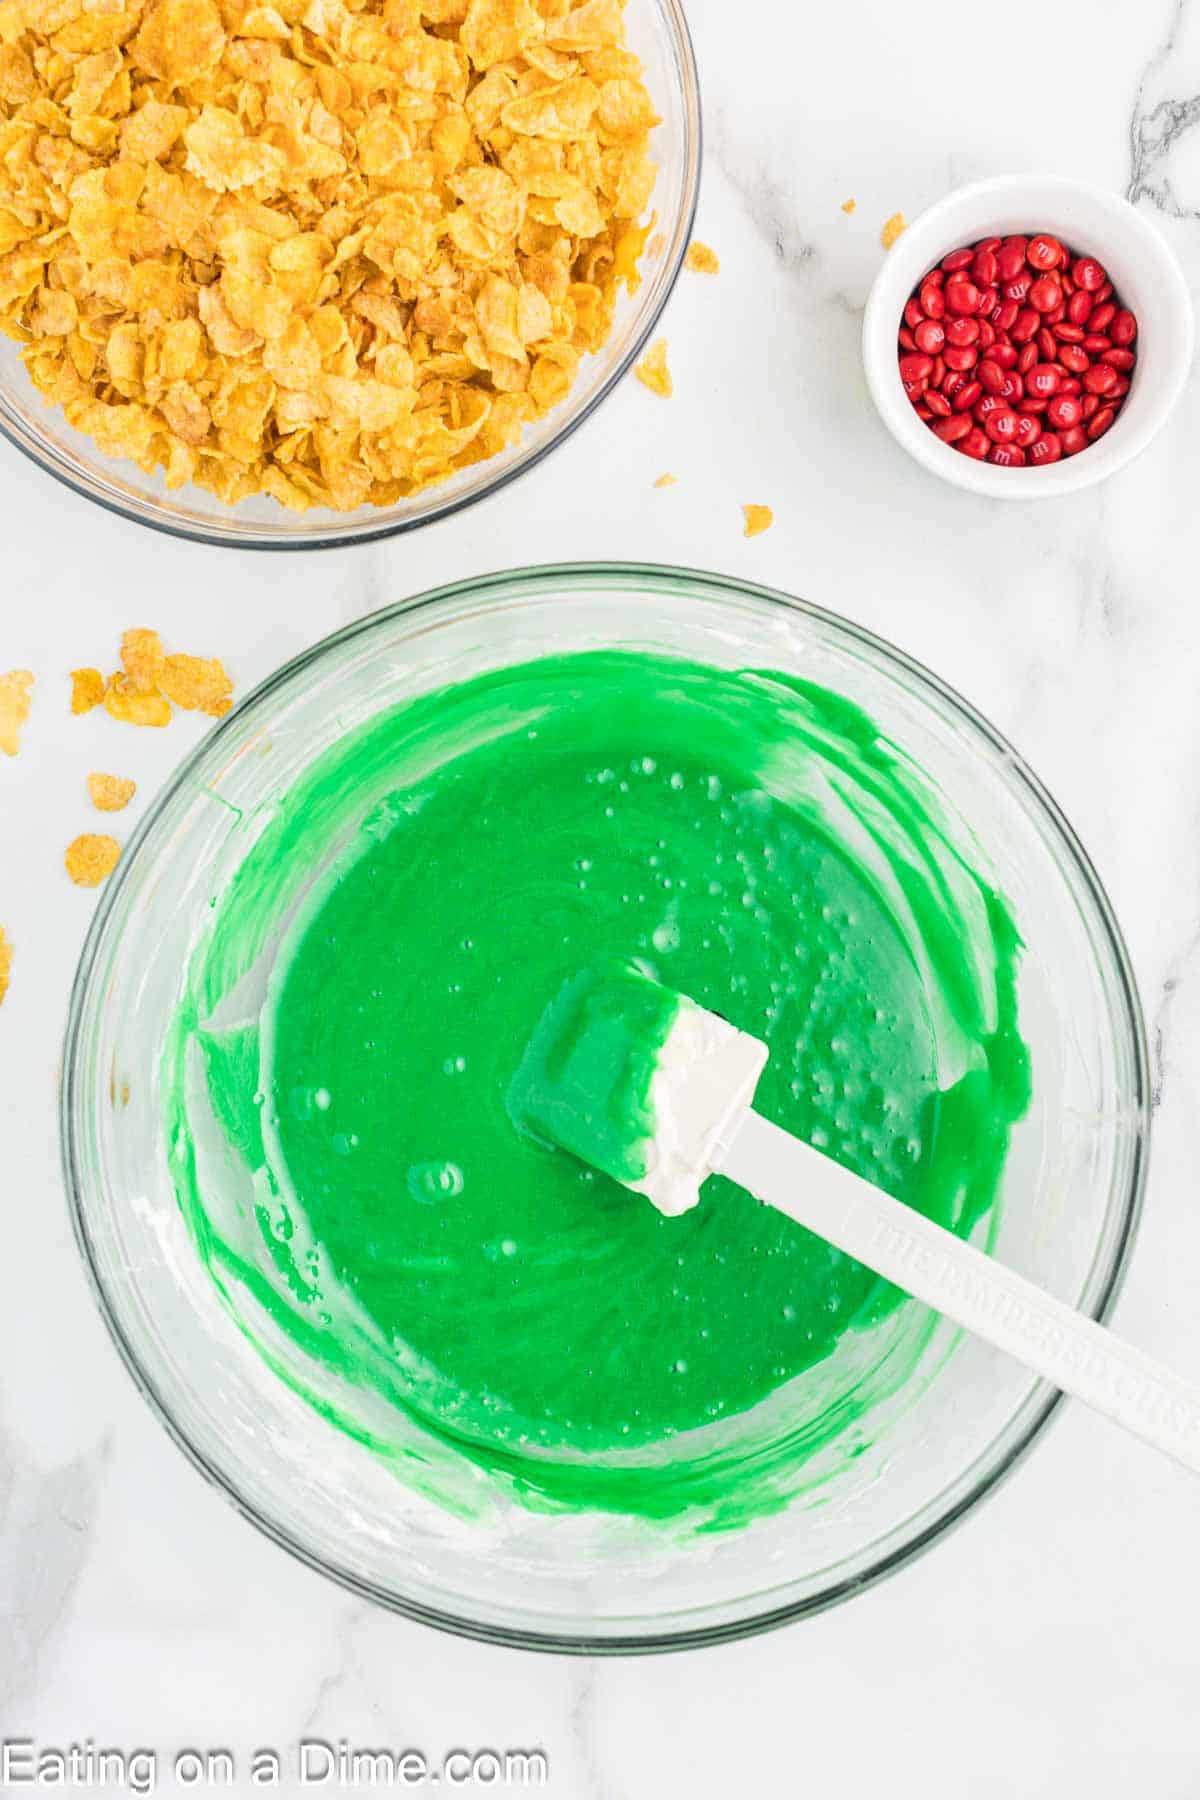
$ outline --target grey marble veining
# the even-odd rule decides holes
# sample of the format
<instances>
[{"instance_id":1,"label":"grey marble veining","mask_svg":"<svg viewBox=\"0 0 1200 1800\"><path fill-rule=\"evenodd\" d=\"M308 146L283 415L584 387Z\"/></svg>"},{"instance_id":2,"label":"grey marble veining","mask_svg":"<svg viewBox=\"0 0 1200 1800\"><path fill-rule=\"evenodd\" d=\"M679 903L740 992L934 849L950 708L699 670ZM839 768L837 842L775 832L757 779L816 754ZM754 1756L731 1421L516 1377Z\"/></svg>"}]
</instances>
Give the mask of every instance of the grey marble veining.
<instances>
[{"instance_id":1,"label":"grey marble veining","mask_svg":"<svg viewBox=\"0 0 1200 1800\"><path fill-rule=\"evenodd\" d=\"M1134 203L1145 198L1171 217L1194 221L1200 219L1200 145L1190 135L1200 123L1200 19L1190 0L1174 0L1167 33L1152 55L1138 85L1130 120L1131 163L1128 196Z\"/></svg>"}]
</instances>

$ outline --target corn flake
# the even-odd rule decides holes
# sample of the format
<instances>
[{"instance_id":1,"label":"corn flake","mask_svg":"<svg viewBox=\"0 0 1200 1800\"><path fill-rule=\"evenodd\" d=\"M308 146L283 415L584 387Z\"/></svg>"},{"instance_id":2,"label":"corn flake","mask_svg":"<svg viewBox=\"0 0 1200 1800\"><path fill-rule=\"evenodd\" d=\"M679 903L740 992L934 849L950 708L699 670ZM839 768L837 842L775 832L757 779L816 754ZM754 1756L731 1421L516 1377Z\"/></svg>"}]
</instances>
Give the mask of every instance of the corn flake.
<instances>
[{"instance_id":1,"label":"corn flake","mask_svg":"<svg viewBox=\"0 0 1200 1800\"><path fill-rule=\"evenodd\" d=\"M0 927L0 1003L2 1003L9 987L12 961L12 946L3 927Z\"/></svg>"},{"instance_id":2,"label":"corn flake","mask_svg":"<svg viewBox=\"0 0 1200 1800\"><path fill-rule=\"evenodd\" d=\"M168 656L165 660L159 682L161 692L178 707L187 710L199 710L213 717L220 717L229 711L232 704L232 683L219 658L205 659L183 654Z\"/></svg>"},{"instance_id":3,"label":"corn flake","mask_svg":"<svg viewBox=\"0 0 1200 1800\"><path fill-rule=\"evenodd\" d=\"M711 275L718 275L720 268L719 259L715 251L705 244L694 239L689 246L685 259L687 268L695 272Z\"/></svg>"},{"instance_id":4,"label":"corn flake","mask_svg":"<svg viewBox=\"0 0 1200 1800\"><path fill-rule=\"evenodd\" d=\"M226 41L220 13L211 0L160 0L146 10L141 28L132 40L130 60L134 68L153 79L164 81L172 88L182 88L213 72L222 55Z\"/></svg>"},{"instance_id":5,"label":"corn flake","mask_svg":"<svg viewBox=\"0 0 1200 1800\"><path fill-rule=\"evenodd\" d=\"M112 873L122 852L119 843L109 835L84 833L78 836L68 845L64 859L66 869L71 880L78 886L96 887Z\"/></svg>"},{"instance_id":6,"label":"corn flake","mask_svg":"<svg viewBox=\"0 0 1200 1800\"><path fill-rule=\"evenodd\" d=\"M757 536L769 529L773 522L773 511L769 506L756 504L747 504L743 506L744 522L744 537L749 538Z\"/></svg>"},{"instance_id":7,"label":"corn flake","mask_svg":"<svg viewBox=\"0 0 1200 1800\"><path fill-rule=\"evenodd\" d=\"M11 757L18 754L21 728L29 715L34 678L29 670L16 670L0 676L0 750Z\"/></svg>"},{"instance_id":8,"label":"corn flake","mask_svg":"<svg viewBox=\"0 0 1200 1800\"><path fill-rule=\"evenodd\" d=\"M636 366L636 374L643 384L654 393L664 398L670 398L673 392L673 383L667 362L667 340L658 338L647 353Z\"/></svg>"},{"instance_id":9,"label":"corn flake","mask_svg":"<svg viewBox=\"0 0 1200 1800\"><path fill-rule=\"evenodd\" d=\"M857 204L855 199L852 197L842 203L841 210L848 215L854 212Z\"/></svg>"},{"instance_id":10,"label":"corn flake","mask_svg":"<svg viewBox=\"0 0 1200 1800\"><path fill-rule=\"evenodd\" d=\"M86 777L88 792L92 803L97 810L105 812L121 811L126 807L136 791L136 784L134 780L103 773L91 773Z\"/></svg>"},{"instance_id":11,"label":"corn flake","mask_svg":"<svg viewBox=\"0 0 1200 1800\"><path fill-rule=\"evenodd\" d=\"M621 288L632 292L653 220L644 221L655 177L648 139L657 119L636 57L625 47L621 0L4 0L0 0L0 328L17 340L34 386L107 456L129 459L174 487L196 482L228 504L262 493L293 509L391 504L517 443L525 426L567 397L581 357L606 342ZM113 716L161 724L169 692L141 661L101 691ZM178 666L167 680L220 711L228 690ZM80 710L102 699L91 677L75 686Z\"/></svg>"},{"instance_id":12,"label":"corn flake","mask_svg":"<svg viewBox=\"0 0 1200 1800\"><path fill-rule=\"evenodd\" d=\"M887 218L881 230L880 240L884 249L889 250L907 228L907 222L903 214L899 212Z\"/></svg>"},{"instance_id":13,"label":"corn flake","mask_svg":"<svg viewBox=\"0 0 1200 1800\"><path fill-rule=\"evenodd\" d=\"M161 728L169 724L172 716L171 706L161 693L156 691L146 692L135 686L128 675L115 674L109 677L104 696L104 705L109 714L118 721L140 726Z\"/></svg>"},{"instance_id":14,"label":"corn flake","mask_svg":"<svg viewBox=\"0 0 1200 1800\"><path fill-rule=\"evenodd\" d=\"M156 631L145 628L130 628L122 635L120 655L123 667L131 687L139 693L152 693L158 686L165 659L161 639Z\"/></svg>"},{"instance_id":15,"label":"corn flake","mask_svg":"<svg viewBox=\"0 0 1200 1800\"><path fill-rule=\"evenodd\" d=\"M75 715L87 713L103 702L105 694L105 680L100 671L94 668L79 668L71 672L72 689L71 702L71 712Z\"/></svg>"},{"instance_id":16,"label":"corn flake","mask_svg":"<svg viewBox=\"0 0 1200 1800\"><path fill-rule=\"evenodd\" d=\"M665 488L676 484L677 478L673 473L665 472L655 480L653 485L657 488Z\"/></svg>"},{"instance_id":17,"label":"corn flake","mask_svg":"<svg viewBox=\"0 0 1200 1800\"><path fill-rule=\"evenodd\" d=\"M206 659L183 654L166 655L159 632L143 627L126 629L121 640L121 668L106 679L94 668L73 671L72 712L84 712L101 703L116 720L146 727L164 727L171 721L173 705L222 717L231 707L232 683L219 659ZM164 353L173 360L176 371L194 355L199 327L193 320L183 320L164 331ZM88 777L93 800L101 810L118 810L134 793L134 784L111 776L97 775ZM243 423L254 401L244 394L242 411L232 403L220 409L221 425L234 429ZM266 478L284 482L283 476L269 469ZM255 383L242 384L251 391Z\"/></svg>"}]
</instances>

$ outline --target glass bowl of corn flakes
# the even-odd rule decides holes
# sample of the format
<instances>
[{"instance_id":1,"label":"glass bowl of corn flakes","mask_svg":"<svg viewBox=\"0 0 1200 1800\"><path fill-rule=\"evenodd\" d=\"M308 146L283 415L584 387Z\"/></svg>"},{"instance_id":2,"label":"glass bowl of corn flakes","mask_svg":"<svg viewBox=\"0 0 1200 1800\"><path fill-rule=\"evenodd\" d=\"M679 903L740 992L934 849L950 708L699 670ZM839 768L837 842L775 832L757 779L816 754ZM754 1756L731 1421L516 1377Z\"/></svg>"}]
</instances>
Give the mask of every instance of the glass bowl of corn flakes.
<instances>
[{"instance_id":1,"label":"glass bowl of corn flakes","mask_svg":"<svg viewBox=\"0 0 1200 1800\"><path fill-rule=\"evenodd\" d=\"M387 536L450 514L529 469L589 415L640 354L670 293L688 245L698 186L701 135L696 67L680 0L215 0L7 0L0 44L0 431L50 474L120 515L186 538L251 549L335 546Z\"/></svg>"}]
</instances>

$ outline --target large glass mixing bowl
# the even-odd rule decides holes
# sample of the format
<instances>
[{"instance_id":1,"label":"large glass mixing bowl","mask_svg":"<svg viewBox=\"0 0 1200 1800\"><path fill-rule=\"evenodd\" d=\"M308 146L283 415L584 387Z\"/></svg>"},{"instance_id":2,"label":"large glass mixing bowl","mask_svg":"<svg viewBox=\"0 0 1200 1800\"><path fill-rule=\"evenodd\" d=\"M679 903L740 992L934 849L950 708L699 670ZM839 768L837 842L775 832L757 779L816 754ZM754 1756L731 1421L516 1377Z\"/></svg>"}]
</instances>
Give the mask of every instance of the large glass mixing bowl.
<instances>
[{"instance_id":1,"label":"large glass mixing bowl","mask_svg":"<svg viewBox=\"0 0 1200 1800\"><path fill-rule=\"evenodd\" d=\"M1128 1252L1145 1170L1149 1093L1144 1030L1126 953L1104 893L1067 823L1014 751L957 696L895 649L827 612L759 587L687 571L610 564L536 569L458 584L369 617L294 660L229 715L184 765L143 824L108 888L86 945L72 999L63 1089L64 1160L77 1234L107 1322L133 1377L184 1451L268 1536L360 1593L435 1624L498 1641L582 1651L641 1650L719 1641L811 1612L850 1595L931 1544L1011 1469L1053 1410L1054 1391L999 1354L934 1322L917 1373L873 1413L870 1438L821 1468L785 1512L692 1540L658 1526L603 1515L545 1516L505 1502L484 1529L457 1522L404 1486L382 1459L332 1426L272 1372L232 1321L196 1254L171 1187L157 1069L189 949L284 793L336 739L375 714L433 687L544 654L622 645L802 675L851 697L925 772L977 847L971 859L1010 900L1025 943L1019 990L1021 1026L1033 1055L1034 1103L1015 1128L999 1200L982 1238L1007 1263L1095 1317L1105 1314ZM929 1329L929 1316L909 1301L878 1329ZM760 1404L784 1409L804 1406L803 1375ZM363 813L380 797L367 786Z\"/></svg>"},{"instance_id":2,"label":"large glass mixing bowl","mask_svg":"<svg viewBox=\"0 0 1200 1800\"><path fill-rule=\"evenodd\" d=\"M658 175L651 201L656 223L640 262L642 281L635 294L620 294L609 339L598 351L583 358L568 397L526 428L516 445L396 504L343 513L317 508L295 514L263 494L230 506L197 485L168 490L159 471L147 476L132 462L104 457L92 440L68 425L59 409L46 406L26 374L17 345L0 335L0 432L47 472L81 494L130 519L185 538L239 548L287 549L332 547L386 537L441 518L489 494L537 464L589 416L639 357L670 295L689 242L698 193L701 153L700 101L695 61L681 0L629 0L625 10L626 39L643 62L646 84L660 119L650 138Z\"/></svg>"}]
</instances>

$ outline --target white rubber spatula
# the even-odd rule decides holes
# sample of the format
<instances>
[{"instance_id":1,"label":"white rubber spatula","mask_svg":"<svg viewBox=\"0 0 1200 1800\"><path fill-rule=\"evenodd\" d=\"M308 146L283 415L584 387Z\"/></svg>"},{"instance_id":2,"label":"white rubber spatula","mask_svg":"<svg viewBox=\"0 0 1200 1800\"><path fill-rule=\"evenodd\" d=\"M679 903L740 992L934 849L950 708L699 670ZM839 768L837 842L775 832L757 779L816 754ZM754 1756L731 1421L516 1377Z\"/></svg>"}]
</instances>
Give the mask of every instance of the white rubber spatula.
<instances>
[{"instance_id":1,"label":"white rubber spatula","mask_svg":"<svg viewBox=\"0 0 1200 1800\"><path fill-rule=\"evenodd\" d=\"M768 1056L768 1046L627 965L614 963L582 971L566 983L538 1025L509 1091L509 1111L519 1128L565 1149L649 1198L661 1212L673 1216L698 1204L702 1181L717 1171L907 1292L1194 1471L1200 1472L1200 1390L1088 1318L751 1110L754 1092Z\"/></svg>"}]
</instances>

